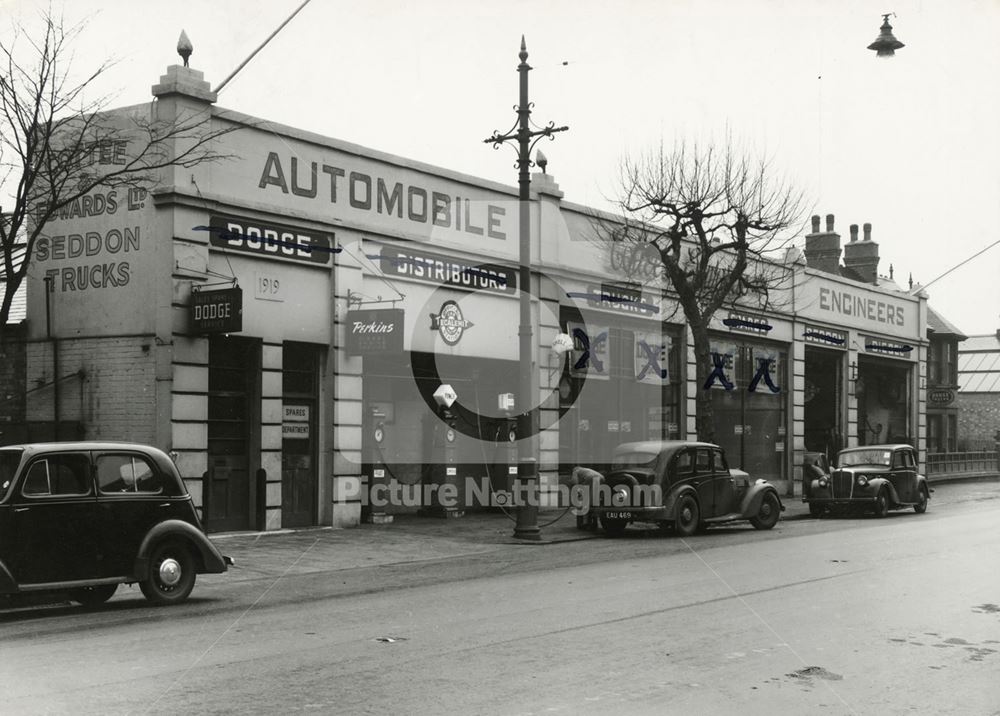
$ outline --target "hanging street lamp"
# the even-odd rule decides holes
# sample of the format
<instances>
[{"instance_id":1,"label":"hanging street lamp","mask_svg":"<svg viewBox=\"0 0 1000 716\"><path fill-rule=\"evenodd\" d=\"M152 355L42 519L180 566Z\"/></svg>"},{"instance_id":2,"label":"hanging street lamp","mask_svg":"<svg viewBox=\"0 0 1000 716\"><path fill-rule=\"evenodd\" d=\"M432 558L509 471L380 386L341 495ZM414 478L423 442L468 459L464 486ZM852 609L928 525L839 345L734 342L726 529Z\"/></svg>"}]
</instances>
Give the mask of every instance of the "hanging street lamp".
<instances>
[{"instance_id":1,"label":"hanging street lamp","mask_svg":"<svg viewBox=\"0 0 1000 716\"><path fill-rule=\"evenodd\" d=\"M880 28L880 33L876 40L866 48L875 51L878 57L883 58L893 57L896 51L906 45L896 39L892 32L892 27L888 19L890 15L894 15L894 13L883 14L883 22Z\"/></svg>"}]
</instances>

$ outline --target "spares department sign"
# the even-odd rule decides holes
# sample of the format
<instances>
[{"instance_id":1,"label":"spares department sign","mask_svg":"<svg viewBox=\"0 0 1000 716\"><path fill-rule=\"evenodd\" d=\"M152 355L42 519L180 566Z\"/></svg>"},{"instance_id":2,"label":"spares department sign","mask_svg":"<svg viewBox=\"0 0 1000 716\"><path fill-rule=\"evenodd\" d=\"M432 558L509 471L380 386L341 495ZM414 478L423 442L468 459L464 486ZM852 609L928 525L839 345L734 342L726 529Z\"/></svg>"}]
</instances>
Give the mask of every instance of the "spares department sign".
<instances>
[{"instance_id":1,"label":"spares department sign","mask_svg":"<svg viewBox=\"0 0 1000 716\"><path fill-rule=\"evenodd\" d=\"M394 309L370 309L348 310L346 322L346 351L348 355L361 355L384 352L399 353L403 352L404 310Z\"/></svg>"},{"instance_id":2,"label":"spares department sign","mask_svg":"<svg viewBox=\"0 0 1000 716\"><path fill-rule=\"evenodd\" d=\"M192 292L190 302L190 309L192 332L201 334L224 333L234 333L242 330L242 289L236 287L228 289Z\"/></svg>"}]
</instances>

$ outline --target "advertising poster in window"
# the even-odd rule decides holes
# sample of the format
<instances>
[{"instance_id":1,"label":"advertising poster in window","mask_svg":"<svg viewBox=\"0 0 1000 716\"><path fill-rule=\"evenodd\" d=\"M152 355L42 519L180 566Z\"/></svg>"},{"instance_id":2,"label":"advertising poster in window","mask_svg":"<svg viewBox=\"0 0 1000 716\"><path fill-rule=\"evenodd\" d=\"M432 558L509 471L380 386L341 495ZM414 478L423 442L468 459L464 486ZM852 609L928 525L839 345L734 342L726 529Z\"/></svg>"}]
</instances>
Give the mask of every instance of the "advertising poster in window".
<instances>
[{"instance_id":1,"label":"advertising poster in window","mask_svg":"<svg viewBox=\"0 0 1000 716\"><path fill-rule=\"evenodd\" d=\"M735 359L737 353L737 346L734 341L723 338L715 338L710 338L709 376L703 388L708 389L733 390L736 386Z\"/></svg>"},{"instance_id":2,"label":"advertising poster in window","mask_svg":"<svg viewBox=\"0 0 1000 716\"><path fill-rule=\"evenodd\" d=\"M633 349L635 377L637 382L654 385L661 385L669 382L668 358L670 350L670 338L659 332L650 332L636 331L634 335Z\"/></svg>"},{"instance_id":3,"label":"advertising poster in window","mask_svg":"<svg viewBox=\"0 0 1000 716\"><path fill-rule=\"evenodd\" d=\"M585 377L589 379L608 380L610 375L610 358L609 343L610 327L569 322L566 327L573 340L574 347L570 353L570 372L573 377Z\"/></svg>"}]
</instances>

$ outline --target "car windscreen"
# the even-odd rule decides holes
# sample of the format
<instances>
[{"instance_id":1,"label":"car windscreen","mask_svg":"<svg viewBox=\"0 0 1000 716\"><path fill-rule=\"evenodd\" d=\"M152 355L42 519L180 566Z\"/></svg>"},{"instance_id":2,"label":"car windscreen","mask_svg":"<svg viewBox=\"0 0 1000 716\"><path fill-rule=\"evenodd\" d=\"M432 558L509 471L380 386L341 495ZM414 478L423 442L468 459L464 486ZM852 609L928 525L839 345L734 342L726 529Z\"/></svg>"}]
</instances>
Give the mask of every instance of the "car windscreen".
<instances>
[{"instance_id":1,"label":"car windscreen","mask_svg":"<svg viewBox=\"0 0 1000 716\"><path fill-rule=\"evenodd\" d=\"M892 450L878 449L872 449L870 450L857 450L841 453L839 456L839 467L846 467L862 465L889 466L891 462Z\"/></svg>"},{"instance_id":2,"label":"car windscreen","mask_svg":"<svg viewBox=\"0 0 1000 716\"><path fill-rule=\"evenodd\" d=\"M4 499L11 487L17 468L20 463L23 451L19 449L5 449L0 451L0 499Z\"/></svg>"},{"instance_id":3,"label":"car windscreen","mask_svg":"<svg viewBox=\"0 0 1000 716\"><path fill-rule=\"evenodd\" d=\"M648 452L628 452L616 455L613 460L613 467L618 468L639 467L652 468L657 458L657 454Z\"/></svg>"}]
</instances>

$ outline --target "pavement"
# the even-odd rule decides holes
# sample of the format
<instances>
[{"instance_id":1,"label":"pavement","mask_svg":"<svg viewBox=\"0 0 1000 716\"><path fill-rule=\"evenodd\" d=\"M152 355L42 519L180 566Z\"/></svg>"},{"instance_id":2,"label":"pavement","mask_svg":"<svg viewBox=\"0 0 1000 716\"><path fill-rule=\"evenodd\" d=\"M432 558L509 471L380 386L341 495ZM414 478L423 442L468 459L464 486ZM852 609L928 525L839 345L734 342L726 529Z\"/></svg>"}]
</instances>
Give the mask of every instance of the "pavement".
<instances>
[{"instance_id":1,"label":"pavement","mask_svg":"<svg viewBox=\"0 0 1000 716\"><path fill-rule=\"evenodd\" d=\"M489 553L514 545L537 549L556 544L593 539L607 539L600 530L578 529L575 515L565 508L543 508L537 513L541 539L536 541L514 538L515 516L496 511L468 511L462 517L448 518L408 514L394 515L391 524L362 524L352 528L314 527L305 529L211 534L211 539L222 552L236 560L228 578L249 578L414 563ZM783 497L782 521L809 518L808 508L799 496Z\"/></svg>"},{"instance_id":2,"label":"pavement","mask_svg":"<svg viewBox=\"0 0 1000 716\"><path fill-rule=\"evenodd\" d=\"M513 513L509 515L499 511L468 511L462 517L448 518L409 514L394 515L392 523L383 524L363 524L350 528L315 527L293 530L223 533L209 535L221 552L235 559L236 565L225 578L230 579L246 579L369 567L408 564L475 555L485 555L517 545L526 549L542 549L556 544L593 539L607 539L600 530L578 529L575 515L567 508L543 508L538 513L541 540L533 541L514 538L515 519ZM932 488L939 489L952 482L951 491L996 495L999 484L995 476L985 481L952 480L932 482ZM808 507L799 495L782 496L782 520L809 519Z\"/></svg>"}]
</instances>

